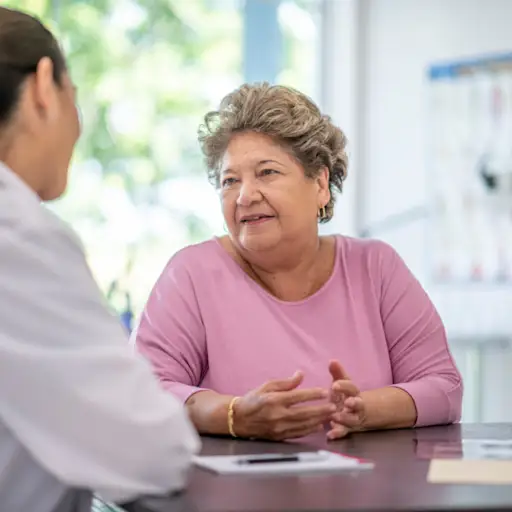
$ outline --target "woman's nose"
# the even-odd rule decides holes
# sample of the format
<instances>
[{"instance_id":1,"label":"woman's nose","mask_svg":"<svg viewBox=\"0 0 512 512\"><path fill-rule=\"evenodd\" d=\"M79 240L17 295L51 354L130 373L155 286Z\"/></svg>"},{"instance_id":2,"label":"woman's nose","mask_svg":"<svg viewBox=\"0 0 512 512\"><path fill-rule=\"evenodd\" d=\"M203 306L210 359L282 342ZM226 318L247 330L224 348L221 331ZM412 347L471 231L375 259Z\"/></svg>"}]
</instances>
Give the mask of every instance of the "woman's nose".
<instances>
[{"instance_id":1,"label":"woman's nose","mask_svg":"<svg viewBox=\"0 0 512 512\"><path fill-rule=\"evenodd\" d=\"M249 206L255 202L260 201L262 196L257 184L251 181L247 181L242 183L242 185L239 190L239 194L237 200L237 204L241 206Z\"/></svg>"}]
</instances>

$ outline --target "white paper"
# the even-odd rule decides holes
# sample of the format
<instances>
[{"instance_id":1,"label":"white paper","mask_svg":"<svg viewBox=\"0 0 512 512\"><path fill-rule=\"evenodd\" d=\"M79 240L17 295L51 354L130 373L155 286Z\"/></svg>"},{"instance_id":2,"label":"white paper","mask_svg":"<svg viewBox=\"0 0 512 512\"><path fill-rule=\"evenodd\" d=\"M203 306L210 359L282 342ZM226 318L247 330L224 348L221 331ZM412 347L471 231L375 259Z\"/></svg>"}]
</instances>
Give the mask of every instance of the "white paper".
<instances>
[{"instance_id":1,"label":"white paper","mask_svg":"<svg viewBox=\"0 0 512 512\"><path fill-rule=\"evenodd\" d=\"M321 459L313 461L302 461L270 463L244 464L240 464L240 460L248 458L248 455L238 456L198 456L194 457L194 463L198 466L216 473L227 475L250 475L273 474L289 474L323 472L332 472L352 470L369 469L373 468L373 463L364 461L327 451L313 452L322 455ZM276 454L268 453L267 456L271 456Z\"/></svg>"},{"instance_id":2,"label":"white paper","mask_svg":"<svg viewBox=\"0 0 512 512\"><path fill-rule=\"evenodd\" d=\"M487 459L512 460L512 440L479 439L465 439L463 442L463 459Z\"/></svg>"}]
</instances>

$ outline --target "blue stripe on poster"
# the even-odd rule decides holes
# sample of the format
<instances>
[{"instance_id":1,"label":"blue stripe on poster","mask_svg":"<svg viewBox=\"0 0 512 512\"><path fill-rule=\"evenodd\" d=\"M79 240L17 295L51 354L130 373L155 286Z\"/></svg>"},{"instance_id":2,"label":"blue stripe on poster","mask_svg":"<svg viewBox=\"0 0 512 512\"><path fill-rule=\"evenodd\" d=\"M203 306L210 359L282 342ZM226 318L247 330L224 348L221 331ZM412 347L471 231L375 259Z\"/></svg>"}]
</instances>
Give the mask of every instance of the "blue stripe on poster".
<instances>
[{"instance_id":1,"label":"blue stripe on poster","mask_svg":"<svg viewBox=\"0 0 512 512\"><path fill-rule=\"evenodd\" d=\"M498 54L451 62L435 64L429 67L428 74L430 80L436 80L451 79L468 72L475 72L479 70L479 68L486 68L490 66L510 63L512 68L512 53L510 52Z\"/></svg>"}]
</instances>

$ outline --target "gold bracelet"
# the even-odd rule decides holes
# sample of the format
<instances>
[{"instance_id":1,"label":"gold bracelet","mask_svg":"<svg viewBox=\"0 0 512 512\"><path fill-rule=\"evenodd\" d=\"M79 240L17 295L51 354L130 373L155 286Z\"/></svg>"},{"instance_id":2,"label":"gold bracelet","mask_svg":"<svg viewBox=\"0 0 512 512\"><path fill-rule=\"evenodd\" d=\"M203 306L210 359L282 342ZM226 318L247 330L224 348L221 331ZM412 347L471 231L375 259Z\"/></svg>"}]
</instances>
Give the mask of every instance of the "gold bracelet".
<instances>
[{"instance_id":1,"label":"gold bracelet","mask_svg":"<svg viewBox=\"0 0 512 512\"><path fill-rule=\"evenodd\" d=\"M234 407L236 403L239 399L239 397L234 397L230 402L228 408L228 429L229 433L232 437L236 438L237 436L234 431Z\"/></svg>"}]
</instances>

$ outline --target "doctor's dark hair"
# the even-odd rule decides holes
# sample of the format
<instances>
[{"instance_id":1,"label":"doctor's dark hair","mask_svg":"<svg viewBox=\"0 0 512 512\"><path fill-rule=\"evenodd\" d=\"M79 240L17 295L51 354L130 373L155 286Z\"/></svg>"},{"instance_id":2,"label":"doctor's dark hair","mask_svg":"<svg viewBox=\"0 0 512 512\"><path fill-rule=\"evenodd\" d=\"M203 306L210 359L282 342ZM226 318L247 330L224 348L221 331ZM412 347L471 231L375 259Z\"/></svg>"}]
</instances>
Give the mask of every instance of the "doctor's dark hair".
<instances>
[{"instance_id":1,"label":"doctor's dark hair","mask_svg":"<svg viewBox=\"0 0 512 512\"><path fill-rule=\"evenodd\" d=\"M21 11L0 7L0 128L6 125L11 119L16 109L24 82L29 75L36 72L39 61L45 57L50 58L53 64L53 72L54 80L57 85L62 85L62 76L66 69L66 63L62 52L54 36L39 20Z\"/></svg>"}]
</instances>

